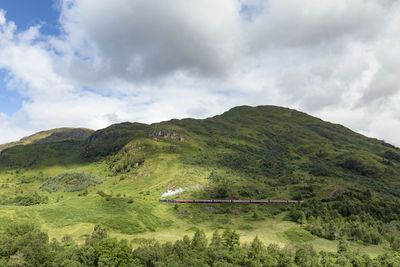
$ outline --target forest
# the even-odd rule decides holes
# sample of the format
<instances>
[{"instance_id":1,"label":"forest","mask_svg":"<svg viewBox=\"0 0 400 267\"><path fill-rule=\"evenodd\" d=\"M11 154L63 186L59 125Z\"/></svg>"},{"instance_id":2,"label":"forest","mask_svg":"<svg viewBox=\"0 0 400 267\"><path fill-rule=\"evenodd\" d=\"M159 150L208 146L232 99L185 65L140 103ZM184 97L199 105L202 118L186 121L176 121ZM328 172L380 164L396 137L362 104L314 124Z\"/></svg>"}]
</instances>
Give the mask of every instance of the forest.
<instances>
[{"instance_id":1,"label":"forest","mask_svg":"<svg viewBox=\"0 0 400 267\"><path fill-rule=\"evenodd\" d=\"M241 243L239 234L234 230L227 228L221 232L216 231L208 239L203 230L197 229L191 238L187 235L174 242L161 243L153 239L143 239L138 247L132 247L125 239L119 240L109 237L106 229L98 225L95 226L93 232L88 236L83 244L78 244L68 235L64 236L60 242L55 239L50 240L47 234L41 231L31 223L12 225L0 237L0 265L13 267L18 266L63 266L67 267L90 266L197 266L348 266L400 266L400 251L388 252L373 259L367 255L350 249L347 241L341 239L338 245L336 253L320 251L318 254L311 245L295 245L282 248L275 244L264 245L256 235L252 243Z\"/></svg>"}]
</instances>

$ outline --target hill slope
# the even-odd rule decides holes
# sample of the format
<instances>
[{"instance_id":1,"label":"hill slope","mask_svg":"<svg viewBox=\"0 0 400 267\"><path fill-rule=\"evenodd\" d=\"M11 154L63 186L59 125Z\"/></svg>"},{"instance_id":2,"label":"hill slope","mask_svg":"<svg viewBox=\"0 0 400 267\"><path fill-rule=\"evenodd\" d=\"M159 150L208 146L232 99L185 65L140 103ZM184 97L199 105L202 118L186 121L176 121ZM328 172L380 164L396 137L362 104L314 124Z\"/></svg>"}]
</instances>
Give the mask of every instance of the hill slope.
<instances>
[{"instance_id":1,"label":"hill slope","mask_svg":"<svg viewBox=\"0 0 400 267\"><path fill-rule=\"evenodd\" d=\"M0 222L0 228L19 220L36 220L52 236L59 238L68 233L80 241L95 223L110 228L115 236L128 238L137 243L140 238L155 237L162 240L175 240L195 226L210 231L230 225L239 231L244 240L251 240L256 234L264 241L285 244L300 242L313 244L324 250L336 250L337 240L343 238L353 241L352 245L375 255L384 249L400 247L399 197L400 175L400 149L382 141L365 137L340 125L329 123L295 110L272 106L247 107L235 107L221 115L202 120L188 119L168 121L149 125L137 123L122 123L94 132L84 141L71 140L12 147L0 154L1 212L6 215ZM281 205L241 205L225 204L217 206L187 204L180 206L157 202L162 195L172 198L205 198L300 199L305 200L303 204L295 206ZM70 177L72 186L64 179L61 185L57 177ZM43 190L43 184L48 188L59 188L55 191ZM306 240L301 239L305 232L312 236ZM72 192L67 188L79 188Z\"/></svg>"},{"instance_id":2,"label":"hill slope","mask_svg":"<svg viewBox=\"0 0 400 267\"><path fill-rule=\"evenodd\" d=\"M88 139L89 135L93 133L93 130L81 128L57 128L52 130L42 131L34 134L23 138L18 141L4 144L0 146L0 152L8 148L15 146L21 145L40 144L55 142L69 140L83 140Z\"/></svg>"}]
</instances>

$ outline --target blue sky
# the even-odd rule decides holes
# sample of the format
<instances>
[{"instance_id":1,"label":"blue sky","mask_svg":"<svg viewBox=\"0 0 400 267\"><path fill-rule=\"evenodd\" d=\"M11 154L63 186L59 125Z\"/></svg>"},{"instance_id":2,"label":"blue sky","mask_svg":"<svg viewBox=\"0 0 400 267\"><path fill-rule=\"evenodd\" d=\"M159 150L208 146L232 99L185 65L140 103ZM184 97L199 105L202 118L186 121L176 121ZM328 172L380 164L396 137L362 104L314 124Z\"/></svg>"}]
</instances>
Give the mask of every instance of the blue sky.
<instances>
[{"instance_id":1,"label":"blue sky","mask_svg":"<svg viewBox=\"0 0 400 267\"><path fill-rule=\"evenodd\" d=\"M0 0L0 9L4 9L7 13L6 15L7 19L13 21L17 24L18 30L22 31L25 30L31 26L41 24L41 32L44 34L59 35L59 25L58 21L59 15L59 10L57 6L57 1L53 0Z\"/></svg>"},{"instance_id":2,"label":"blue sky","mask_svg":"<svg viewBox=\"0 0 400 267\"><path fill-rule=\"evenodd\" d=\"M21 105L23 100L21 96L15 91L7 89L6 85L8 73L8 71L0 69L0 112L2 112L8 115L11 115L16 112L21 108Z\"/></svg>"},{"instance_id":3,"label":"blue sky","mask_svg":"<svg viewBox=\"0 0 400 267\"><path fill-rule=\"evenodd\" d=\"M60 26L58 22L59 14L59 10L57 7L57 2L53 0L0 0L0 8L6 11L6 19L12 21L16 24L18 32L26 31L30 26L41 25L40 32L46 35L59 35ZM8 79L9 71L0 68L0 111L8 115L11 115L20 109L23 99L18 93L17 91L8 89L6 84Z\"/></svg>"}]
</instances>

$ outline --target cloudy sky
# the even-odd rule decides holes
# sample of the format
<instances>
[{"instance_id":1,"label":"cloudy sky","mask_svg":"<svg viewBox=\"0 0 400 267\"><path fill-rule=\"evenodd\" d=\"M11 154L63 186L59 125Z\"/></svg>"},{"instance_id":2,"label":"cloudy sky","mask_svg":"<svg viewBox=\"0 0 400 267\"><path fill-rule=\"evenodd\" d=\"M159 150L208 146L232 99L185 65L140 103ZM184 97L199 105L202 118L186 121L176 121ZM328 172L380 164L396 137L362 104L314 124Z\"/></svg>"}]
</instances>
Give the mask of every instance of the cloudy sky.
<instances>
[{"instance_id":1,"label":"cloudy sky","mask_svg":"<svg viewBox=\"0 0 400 267\"><path fill-rule=\"evenodd\" d=\"M198 0L0 0L0 143L11 141L40 130L64 126L98 129L122 121L154 122L187 117L203 118L221 113L236 105L279 105L297 109L329 121L342 124L364 134L400 145L400 3L396 0Z\"/></svg>"}]
</instances>

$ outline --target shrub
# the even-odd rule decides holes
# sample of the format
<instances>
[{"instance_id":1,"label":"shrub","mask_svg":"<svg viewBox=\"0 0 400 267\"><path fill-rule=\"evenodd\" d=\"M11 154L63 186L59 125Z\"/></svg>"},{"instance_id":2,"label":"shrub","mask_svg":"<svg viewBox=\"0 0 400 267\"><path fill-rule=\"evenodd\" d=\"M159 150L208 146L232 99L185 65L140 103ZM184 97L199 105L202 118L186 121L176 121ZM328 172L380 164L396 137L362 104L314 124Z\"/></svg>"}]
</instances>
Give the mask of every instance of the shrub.
<instances>
[{"instance_id":1,"label":"shrub","mask_svg":"<svg viewBox=\"0 0 400 267\"><path fill-rule=\"evenodd\" d=\"M38 205L36 204L47 203L48 201L48 197L45 197L40 195L36 192L32 193L28 193L16 196L13 201L15 205L25 206Z\"/></svg>"},{"instance_id":2,"label":"shrub","mask_svg":"<svg viewBox=\"0 0 400 267\"><path fill-rule=\"evenodd\" d=\"M43 191L54 192L62 190L69 192L80 191L84 190L91 186L102 183L101 179L91 174L72 172L65 172L67 173L62 173L56 176L46 180L43 184L41 188Z\"/></svg>"}]
</instances>

